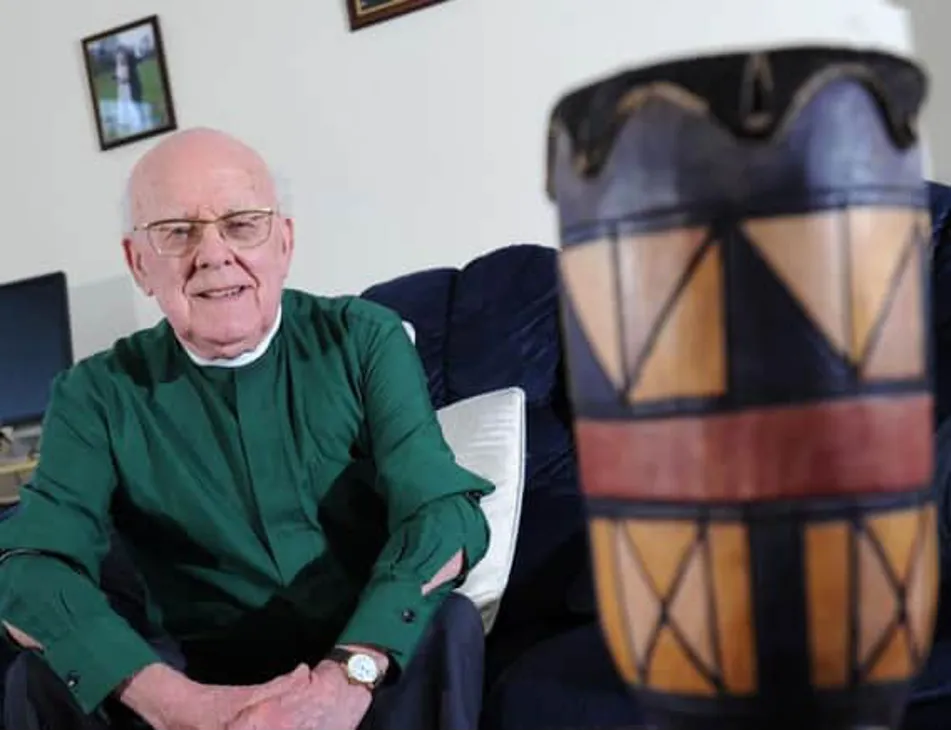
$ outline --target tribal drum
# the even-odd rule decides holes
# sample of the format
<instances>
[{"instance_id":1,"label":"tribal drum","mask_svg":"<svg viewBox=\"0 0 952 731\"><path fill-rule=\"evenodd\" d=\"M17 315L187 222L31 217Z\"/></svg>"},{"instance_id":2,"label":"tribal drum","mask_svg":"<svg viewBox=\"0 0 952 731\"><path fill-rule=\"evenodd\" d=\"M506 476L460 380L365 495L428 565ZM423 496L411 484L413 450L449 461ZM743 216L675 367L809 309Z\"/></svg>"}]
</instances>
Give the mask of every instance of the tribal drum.
<instances>
[{"instance_id":1,"label":"tribal drum","mask_svg":"<svg viewBox=\"0 0 952 731\"><path fill-rule=\"evenodd\" d=\"M929 651L936 603L937 541L935 506L929 486L933 464L931 391L925 329L928 212L916 123L927 81L917 65L894 55L849 48L794 47L682 59L612 75L572 91L557 101L550 118L547 183L559 217L561 301L581 481L588 505L590 538L601 626L617 669L654 726L742 728L749 723L820 728L891 727L900 722L909 686Z\"/></svg>"}]
</instances>

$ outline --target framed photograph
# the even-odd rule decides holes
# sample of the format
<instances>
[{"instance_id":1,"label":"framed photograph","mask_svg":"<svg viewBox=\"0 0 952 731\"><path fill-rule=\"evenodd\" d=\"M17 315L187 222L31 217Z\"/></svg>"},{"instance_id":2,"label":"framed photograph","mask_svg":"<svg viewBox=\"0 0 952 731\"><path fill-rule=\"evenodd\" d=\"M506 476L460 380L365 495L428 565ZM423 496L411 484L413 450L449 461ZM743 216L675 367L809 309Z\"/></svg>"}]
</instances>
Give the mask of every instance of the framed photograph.
<instances>
[{"instance_id":1,"label":"framed photograph","mask_svg":"<svg viewBox=\"0 0 952 731\"><path fill-rule=\"evenodd\" d=\"M351 31L355 30L420 9L440 3L447 0L344 0L347 4Z\"/></svg>"},{"instance_id":2,"label":"framed photograph","mask_svg":"<svg viewBox=\"0 0 952 731\"><path fill-rule=\"evenodd\" d=\"M158 18L151 16L83 38L82 46L89 88L97 126L100 148L105 150L176 129L176 121Z\"/></svg>"}]
</instances>

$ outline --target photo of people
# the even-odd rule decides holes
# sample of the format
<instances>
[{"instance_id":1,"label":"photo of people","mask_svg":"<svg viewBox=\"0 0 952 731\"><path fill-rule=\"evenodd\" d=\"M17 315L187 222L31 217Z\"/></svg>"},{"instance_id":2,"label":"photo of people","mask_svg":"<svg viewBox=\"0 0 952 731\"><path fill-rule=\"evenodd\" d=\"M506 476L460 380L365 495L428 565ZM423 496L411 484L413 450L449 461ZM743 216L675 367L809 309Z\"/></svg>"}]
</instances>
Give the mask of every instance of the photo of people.
<instances>
[{"instance_id":1,"label":"photo of people","mask_svg":"<svg viewBox=\"0 0 952 731\"><path fill-rule=\"evenodd\" d=\"M153 16L84 39L82 43L87 72L97 123L100 145L103 150L174 129L176 125L160 32L157 18Z\"/></svg>"}]
</instances>

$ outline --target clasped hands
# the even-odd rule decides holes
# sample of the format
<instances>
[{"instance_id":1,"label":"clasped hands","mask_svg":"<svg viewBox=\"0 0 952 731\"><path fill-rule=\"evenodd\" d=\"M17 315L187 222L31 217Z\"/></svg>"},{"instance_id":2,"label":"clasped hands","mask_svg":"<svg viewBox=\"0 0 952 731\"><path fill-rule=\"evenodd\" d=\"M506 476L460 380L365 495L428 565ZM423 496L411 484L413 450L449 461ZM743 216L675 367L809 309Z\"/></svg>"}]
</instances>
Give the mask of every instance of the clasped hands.
<instances>
[{"instance_id":1,"label":"clasped hands","mask_svg":"<svg viewBox=\"0 0 952 731\"><path fill-rule=\"evenodd\" d=\"M121 700L155 728L178 729L356 729L366 713L373 697L367 688L349 682L342 667L336 662L323 660L312 669L303 663L290 672L261 685L245 686L205 685L194 682L166 665L154 664L140 671L120 695Z\"/></svg>"},{"instance_id":2,"label":"clasped hands","mask_svg":"<svg viewBox=\"0 0 952 731\"><path fill-rule=\"evenodd\" d=\"M220 728L235 729L356 729L366 713L372 699L370 691L362 686L351 684L339 664L329 661L321 661L313 670L302 664L291 672L255 689L250 699L243 704L240 697L235 699L241 707L236 713L231 713ZM226 688L226 693L244 690L240 688Z\"/></svg>"}]
</instances>

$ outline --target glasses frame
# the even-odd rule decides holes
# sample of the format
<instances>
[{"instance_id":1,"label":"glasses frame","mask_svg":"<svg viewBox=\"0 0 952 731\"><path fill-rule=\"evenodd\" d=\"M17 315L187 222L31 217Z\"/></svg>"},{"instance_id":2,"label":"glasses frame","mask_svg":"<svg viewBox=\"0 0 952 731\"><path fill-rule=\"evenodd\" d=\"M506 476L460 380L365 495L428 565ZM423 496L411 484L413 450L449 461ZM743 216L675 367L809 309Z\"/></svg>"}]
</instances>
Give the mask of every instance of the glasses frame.
<instances>
[{"instance_id":1,"label":"glasses frame","mask_svg":"<svg viewBox=\"0 0 952 731\"><path fill-rule=\"evenodd\" d=\"M278 212L277 208L265 207L258 207L232 211L212 219L175 217L159 219L145 223L133 225L132 232L144 232L148 243L158 256L173 258L182 257L193 251L201 240L200 236L196 242L187 247L180 253L167 253L154 243L151 231L155 226L176 223L207 226L214 225L223 241L227 242L233 245L233 241L222 234L219 224L237 216L251 214L264 214L268 216L269 222L268 234L255 244L248 246L236 246L240 250L251 250L264 244L270 237L273 232L274 219Z\"/></svg>"}]
</instances>

